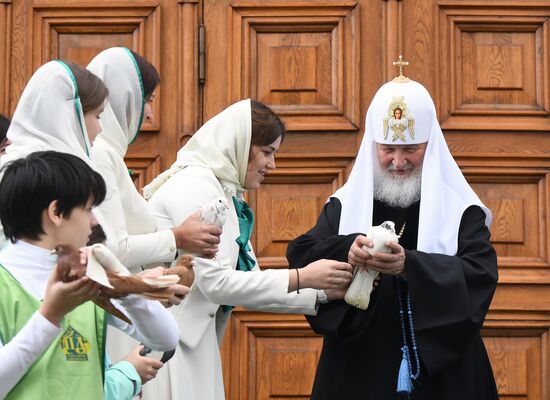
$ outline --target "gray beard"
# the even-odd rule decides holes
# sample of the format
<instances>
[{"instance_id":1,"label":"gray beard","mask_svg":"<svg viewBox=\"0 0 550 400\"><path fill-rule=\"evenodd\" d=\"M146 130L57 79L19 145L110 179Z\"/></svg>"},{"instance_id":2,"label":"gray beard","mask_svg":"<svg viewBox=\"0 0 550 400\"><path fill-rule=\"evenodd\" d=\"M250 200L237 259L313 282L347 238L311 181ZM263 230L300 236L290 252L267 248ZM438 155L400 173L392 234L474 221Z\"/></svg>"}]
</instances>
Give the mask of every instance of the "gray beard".
<instances>
[{"instance_id":1,"label":"gray beard","mask_svg":"<svg viewBox=\"0 0 550 400\"><path fill-rule=\"evenodd\" d=\"M422 168L415 168L409 176L394 176L387 170L383 170L379 164L375 161L373 181L373 196L375 200L378 200L392 207L407 208L420 199L421 191L421 186Z\"/></svg>"}]
</instances>

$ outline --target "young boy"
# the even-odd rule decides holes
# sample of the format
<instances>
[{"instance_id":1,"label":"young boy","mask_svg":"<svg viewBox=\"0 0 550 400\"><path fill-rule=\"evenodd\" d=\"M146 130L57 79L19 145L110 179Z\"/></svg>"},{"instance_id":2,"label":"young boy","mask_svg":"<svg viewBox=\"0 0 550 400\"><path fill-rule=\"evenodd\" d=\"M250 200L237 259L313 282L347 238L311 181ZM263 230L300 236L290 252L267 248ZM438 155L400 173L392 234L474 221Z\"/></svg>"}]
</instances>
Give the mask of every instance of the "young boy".
<instances>
[{"instance_id":1,"label":"young boy","mask_svg":"<svg viewBox=\"0 0 550 400\"><path fill-rule=\"evenodd\" d=\"M95 221L91 208L102 202L105 196L105 185L102 178L82 160L69 154L48 151L35 153L6 165L0 184L0 219L9 242L0 253L0 347L0 398L15 399L87 399L94 400L103 398L106 323L117 327L155 350L166 351L176 347L179 335L177 325L169 312L158 302L148 301L132 294L117 302L117 306L132 320L133 326L107 314L90 301L99 293L99 286L85 277L70 283L61 282L56 272L56 256L50 250L60 244L69 244L77 248L85 245Z\"/></svg>"}]
</instances>

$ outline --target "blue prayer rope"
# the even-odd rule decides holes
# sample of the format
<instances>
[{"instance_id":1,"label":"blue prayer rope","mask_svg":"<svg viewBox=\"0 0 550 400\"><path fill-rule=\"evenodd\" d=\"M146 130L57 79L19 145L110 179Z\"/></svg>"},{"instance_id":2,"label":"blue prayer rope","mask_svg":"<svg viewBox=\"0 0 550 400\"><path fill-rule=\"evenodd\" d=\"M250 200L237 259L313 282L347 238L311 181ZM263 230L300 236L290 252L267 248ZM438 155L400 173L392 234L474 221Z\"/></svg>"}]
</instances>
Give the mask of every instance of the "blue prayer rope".
<instances>
[{"instance_id":1,"label":"blue prayer rope","mask_svg":"<svg viewBox=\"0 0 550 400\"><path fill-rule=\"evenodd\" d=\"M414 331L414 325L413 321L411 301L409 293L407 289L407 312L409 323L410 333L410 337L413 348L412 352L415 358L416 366L416 373L413 374L412 366L410 362L408 363L409 367L409 374L412 379L417 380L419 377L421 372L419 355L418 354L416 339ZM401 295L401 278L396 276L397 283L398 297L403 343L402 351L404 352L406 358L409 359L410 351L407 341L405 326L403 303Z\"/></svg>"}]
</instances>

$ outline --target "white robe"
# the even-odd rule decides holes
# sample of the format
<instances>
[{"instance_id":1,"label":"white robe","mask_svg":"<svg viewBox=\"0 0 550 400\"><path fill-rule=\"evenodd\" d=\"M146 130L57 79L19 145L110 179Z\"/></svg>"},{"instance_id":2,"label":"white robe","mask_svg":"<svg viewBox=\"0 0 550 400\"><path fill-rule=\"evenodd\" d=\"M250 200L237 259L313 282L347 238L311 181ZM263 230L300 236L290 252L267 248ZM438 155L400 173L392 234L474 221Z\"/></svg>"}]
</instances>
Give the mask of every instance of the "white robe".
<instances>
[{"instance_id":1,"label":"white robe","mask_svg":"<svg viewBox=\"0 0 550 400\"><path fill-rule=\"evenodd\" d=\"M136 137L140 129L144 103L140 73L130 52L126 48L114 47L103 51L92 60L87 68L102 79L109 90L109 96L100 120L102 131L96 139L91 151L91 158L95 168L105 180L107 189L106 199L97 207L100 215L105 217L100 221L108 238L106 244L122 263L133 272L140 271L142 265L173 261L176 254L176 244L173 232L169 229L157 231L156 220L147 203L135 188L124 160L128 146ZM108 329L108 353L113 360L120 360L139 344L116 330Z\"/></svg>"},{"instance_id":2,"label":"white robe","mask_svg":"<svg viewBox=\"0 0 550 400\"><path fill-rule=\"evenodd\" d=\"M87 68L102 79L109 90L109 96L100 120L102 130L95 141L91 153L91 158L96 170L100 173L106 182L107 194L105 201L97 207L102 215L107 216L105 231L107 235L107 245L127 268L134 270L145 264L173 261L176 253L175 235L168 228L158 233L154 214L133 184L124 161L129 144L135 139L139 131L143 115L144 97L140 74L132 55L126 48L114 47L103 51L92 60Z\"/></svg>"},{"instance_id":3,"label":"white robe","mask_svg":"<svg viewBox=\"0 0 550 400\"><path fill-rule=\"evenodd\" d=\"M260 270L257 264L251 272L236 271L239 248L235 240L240 234L236 212L232 200L236 190L225 182L223 187L210 169L197 166L189 166L178 171L156 191L150 201L157 214L159 227L168 226L179 223L202 206L220 197L226 197L230 208L224 225L218 254L214 260L195 258L195 282L191 292L180 306L170 308L180 327L180 342L175 355L159 372L156 379L144 386L144 400L175 400L224 400L224 389L219 345L231 312L224 313L220 304L242 306L257 310L314 315L316 311L317 290L304 289L299 292L288 293L289 270Z\"/></svg>"}]
</instances>

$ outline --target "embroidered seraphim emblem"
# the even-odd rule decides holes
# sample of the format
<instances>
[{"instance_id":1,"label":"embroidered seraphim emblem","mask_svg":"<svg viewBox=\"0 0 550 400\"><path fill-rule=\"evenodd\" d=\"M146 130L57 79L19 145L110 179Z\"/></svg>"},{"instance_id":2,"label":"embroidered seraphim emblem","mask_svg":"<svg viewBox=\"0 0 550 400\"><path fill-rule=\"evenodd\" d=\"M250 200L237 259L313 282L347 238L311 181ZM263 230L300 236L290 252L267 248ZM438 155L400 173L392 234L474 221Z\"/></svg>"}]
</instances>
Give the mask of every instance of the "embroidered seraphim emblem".
<instances>
[{"instance_id":1,"label":"embroidered seraphim emblem","mask_svg":"<svg viewBox=\"0 0 550 400\"><path fill-rule=\"evenodd\" d=\"M388 112L383 121L383 125L384 139L387 139L389 130L393 131L392 139L392 143L399 139L403 142L407 143L405 132L407 129L412 140L415 134L414 129L414 125L415 121L413 117L409 112L403 96L399 97L394 97L388 108Z\"/></svg>"},{"instance_id":2,"label":"embroidered seraphim emblem","mask_svg":"<svg viewBox=\"0 0 550 400\"><path fill-rule=\"evenodd\" d=\"M69 325L67 329L63 335L60 340L60 345L68 361L87 361L88 359L87 355L90 350L90 345L89 341L78 332L70 325Z\"/></svg>"}]
</instances>

